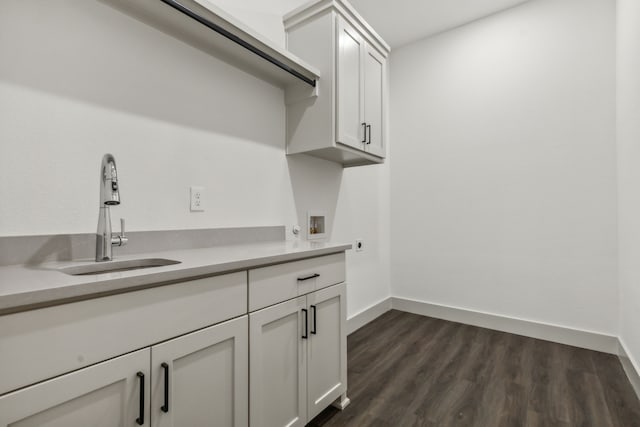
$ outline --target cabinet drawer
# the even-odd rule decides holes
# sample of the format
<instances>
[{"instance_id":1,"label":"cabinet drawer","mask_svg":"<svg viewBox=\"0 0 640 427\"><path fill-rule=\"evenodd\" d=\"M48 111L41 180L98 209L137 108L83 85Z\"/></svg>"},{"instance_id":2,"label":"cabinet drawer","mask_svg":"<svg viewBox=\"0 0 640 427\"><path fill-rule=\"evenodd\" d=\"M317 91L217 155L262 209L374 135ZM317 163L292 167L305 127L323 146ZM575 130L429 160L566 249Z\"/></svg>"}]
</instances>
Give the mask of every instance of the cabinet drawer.
<instances>
[{"instance_id":1,"label":"cabinet drawer","mask_svg":"<svg viewBox=\"0 0 640 427\"><path fill-rule=\"evenodd\" d=\"M239 272L88 300L2 316L0 320L0 394L77 369L199 329L246 313L247 295L246 272Z\"/></svg>"},{"instance_id":2,"label":"cabinet drawer","mask_svg":"<svg viewBox=\"0 0 640 427\"><path fill-rule=\"evenodd\" d=\"M319 289L345 281L345 253L341 253L255 269L249 271L249 310L252 311L312 292Z\"/></svg>"}]
</instances>

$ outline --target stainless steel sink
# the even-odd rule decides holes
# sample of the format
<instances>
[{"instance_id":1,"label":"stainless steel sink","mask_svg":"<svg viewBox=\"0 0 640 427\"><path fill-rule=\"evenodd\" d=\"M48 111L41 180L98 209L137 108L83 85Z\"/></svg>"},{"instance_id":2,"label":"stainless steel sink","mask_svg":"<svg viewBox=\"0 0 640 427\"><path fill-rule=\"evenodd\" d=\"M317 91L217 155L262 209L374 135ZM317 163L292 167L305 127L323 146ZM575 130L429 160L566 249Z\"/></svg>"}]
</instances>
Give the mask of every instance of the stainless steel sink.
<instances>
[{"instance_id":1,"label":"stainless steel sink","mask_svg":"<svg viewBox=\"0 0 640 427\"><path fill-rule=\"evenodd\" d=\"M140 259L105 262L92 263L84 265L79 265L61 268L60 271L69 275L90 275L117 272L156 267L178 264L181 262L178 261L160 258L150 258L146 259Z\"/></svg>"}]
</instances>

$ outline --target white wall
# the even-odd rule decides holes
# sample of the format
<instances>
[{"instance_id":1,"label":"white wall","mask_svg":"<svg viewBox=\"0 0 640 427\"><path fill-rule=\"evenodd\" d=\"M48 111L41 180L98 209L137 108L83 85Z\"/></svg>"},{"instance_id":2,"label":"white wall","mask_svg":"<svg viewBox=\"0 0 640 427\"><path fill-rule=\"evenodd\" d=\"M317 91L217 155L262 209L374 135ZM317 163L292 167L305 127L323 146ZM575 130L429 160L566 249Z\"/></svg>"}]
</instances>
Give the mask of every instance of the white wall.
<instances>
[{"instance_id":1,"label":"white wall","mask_svg":"<svg viewBox=\"0 0 640 427\"><path fill-rule=\"evenodd\" d=\"M288 158L285 154L285 110L282 90L201 52L135 20L97 0L5 0L0 6L0 235L26 235L93 232L97 227L98 173L102 154L114 153L119 169L122 204L112 209L112 218L126 217L130 230L232 227L305 223L308 209L326 209L333 224L332 240L349 242L362 237L369 246L365 253L348 253L348 311L350 316L389 295L388 238L388 186L375 184L388 181L388 166L368 167L345 171L334 163L303 156ZM189 213L189 185L206 186L206 212ZM374 182L365 192L359 189L368 179Z\"/></svg>"},{"instance_id":2,"label":"white wall","mask_svg":"<svg viewBox=\"0 0 640 427\"><path fill-rule=\"evenodd\" d=\"M617 61L617 102L619 193L619 237L621 322L620 329L621 340L635 365L636 370L640 373L640 151L640 2L633 0L618 0L617 5L618 50Z\"/></svg>"},{"instance_id":3,"label":"white wall","mask_svg":"<svg viewBox=\"0 0 640 427\"><path fill-rule=\"evenodd\" d=\"M605 333L616 334L618 310L617 283L615 108L615 3L608 0L537 0L391 52L391 119L393 166L391 178L392 294L396 296Z\"/></svg>"}]
</instances>

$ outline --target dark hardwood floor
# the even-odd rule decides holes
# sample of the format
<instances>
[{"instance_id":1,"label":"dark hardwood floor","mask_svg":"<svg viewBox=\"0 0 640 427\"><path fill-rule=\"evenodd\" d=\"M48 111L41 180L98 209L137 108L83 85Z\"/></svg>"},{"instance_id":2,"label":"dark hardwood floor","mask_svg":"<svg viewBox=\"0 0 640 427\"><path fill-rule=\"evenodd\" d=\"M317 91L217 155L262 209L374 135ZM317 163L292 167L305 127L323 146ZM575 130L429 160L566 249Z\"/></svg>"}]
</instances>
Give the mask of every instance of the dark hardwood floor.
<instances>
[{"instance_id":1,"label":"dark hardwood floor","mask_svg":"<svg viewBox=\"0 0 640 427\"><path fill-rule=\"evenodd\" d=\"M397 311L390 311L348 337L348 395L352 402L343 412L330 407L311 421L310 426L470 426L487 427L510 426L584 426L605 427L610 426L631 427L640 426L640 404L616 356L535 339Z\"/></svg>"}]
</instances>

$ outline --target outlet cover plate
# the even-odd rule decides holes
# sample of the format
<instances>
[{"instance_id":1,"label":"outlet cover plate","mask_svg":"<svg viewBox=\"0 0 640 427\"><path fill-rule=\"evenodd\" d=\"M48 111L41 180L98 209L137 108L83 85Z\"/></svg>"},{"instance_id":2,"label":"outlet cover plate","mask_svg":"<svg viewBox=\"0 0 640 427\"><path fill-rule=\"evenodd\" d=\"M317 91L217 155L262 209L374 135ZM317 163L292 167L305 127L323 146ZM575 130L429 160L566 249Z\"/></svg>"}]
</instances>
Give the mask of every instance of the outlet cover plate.
<instances>
[{"instance_id":1,"label":"outlet cover plate","mask_svg":"<svg viewBox=\"0 0 640 427\"><path fill-rule=\"evenodd\" d=\"M204 192L205 188L201 186L190 186L190 208L191 212L200 212L204 211Z\"/></svg>"}]
</instances>

